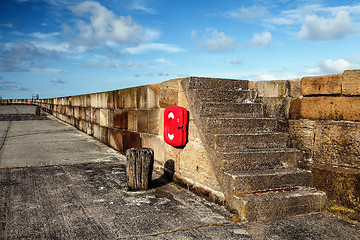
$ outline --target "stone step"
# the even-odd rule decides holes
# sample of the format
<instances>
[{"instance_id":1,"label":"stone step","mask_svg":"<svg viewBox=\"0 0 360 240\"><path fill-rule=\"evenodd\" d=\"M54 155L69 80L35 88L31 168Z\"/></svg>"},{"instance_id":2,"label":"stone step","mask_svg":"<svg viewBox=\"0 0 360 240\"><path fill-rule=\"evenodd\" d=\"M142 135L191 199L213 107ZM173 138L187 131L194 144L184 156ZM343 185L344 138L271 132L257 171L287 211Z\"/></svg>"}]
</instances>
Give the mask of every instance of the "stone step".
<instances>
[{"instance_id":1,"label":"stone step","mask_svg":"<svg viewBox=\"0 0 360 240\"><path fill-rule=\"evenodd\" d=\"M200 116L203 117L223 117L225 118L230 117L234 118L257 117L262 117L263 115L263 105L259 103L211 103L207 102L209 103L202 103L200 106Z\"/></svg>"},{"instance_id":2,"label":"stone step","mask_svg":"<svg viewBox=\"0 0 360 240\"><path fill-rule=\"evenodd\" d=\"M248 80L235 80L216 78L211 78L193 77L189 77L188 84L188 88L191 89L231 89L235 90L236 89L247 90L248 88Z\"/></svg>"},{"instance_id":3,"label":"stone step","mask_svg":"<svg viewBox=\"0 0 360 240\"><path fill-rule=\"evenodd\" d=\"M283 149L267 149L230 152L217 152L217 157L223 164L224 171L241 171L254 170L271 169L285 167L296 167L299 161L303 160L303 152L296 149L287 148Z\"/></svg>"},{"instance_id":4,"label":"stone step","mask_svg":"<svg viewBox=\"0 0 360 240\"><path fill-rule=\"evenodd\" d=\"M232 134L216 134L214 137L214 141L215 147L213 148L217 151L231 151L253 149L276 148L286 148L289 135L288 133L271 132L269 133L254 133Z\"/></svg>"},{"instance_id":5,"label":"stone step","mask_svg":"<svg viewBox=\"0 0 360 240\"><path fill-rule=\"evenodd\" d=\"M274 169L260 170L241 172L236 171L228 172L224 172L224 180L228 183L229 191L235 195L245 193L250 193L260 191L275 189L296 187L297 186L302 186L311 187L312 183L312 175L311 171L303 169L297 168L284 168L280 169Z\"/></svg>"},{"instance_id":6,"label":"stone step","mask_svg":"<svg viewBox=\"0 0 360 240\"><path fill-rule=\"evenodd\" d=\"M296 215L305 214L313 212L317 212L324 208L326 201L326 194L317 190L312 188L300 188L292 191L280 190L272 192L266 192L257 194L253 194L234 196L233 206L237 211L241 220L246 221L265 221L274 220Z\"/></svg>"},{"instance_id":7,"label":"stone step","mask_svg":"<svg viewBox=\"0 0 360 240\"><path fill-rule=\"evenodd\" d=\"M192 92L197 101L204 102L222 102L243 103L248 103L255 102L257 96L257 92L254 90L243 90L211 89L193 89Z\"/></svg>"},{"instance_id":8,"label":"stone step","mask_svg":"<svg viewBox=\"0 0 360 240\"><path fill-rule=\"evenodd\" d=\"M213 134L222 133L224 134L229 133L234 133L249 132L247 133L256 132L284 132L288 130L288 125L287 121L284 121L273 118L206 118L206 125L203 130L208 133L215 133Z\"/></svg>"}]
</instances>

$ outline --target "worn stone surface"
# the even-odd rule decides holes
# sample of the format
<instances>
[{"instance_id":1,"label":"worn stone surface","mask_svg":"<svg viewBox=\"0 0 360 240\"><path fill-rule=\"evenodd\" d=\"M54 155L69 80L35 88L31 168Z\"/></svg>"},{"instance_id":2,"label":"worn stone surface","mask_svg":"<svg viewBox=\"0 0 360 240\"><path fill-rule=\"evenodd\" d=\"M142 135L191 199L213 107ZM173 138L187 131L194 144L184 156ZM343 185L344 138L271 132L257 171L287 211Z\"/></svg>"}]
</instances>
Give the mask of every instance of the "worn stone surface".
<instances>
[{"instance_id":1,"label":"worn stone surface","mask_svg":"<svg viewBox=\"0 0 360 240\"><path fill-rule=\"evenodd\" d=\"M276 118L283 118L287 119L289 115L289 111L291 102L291 98L289 97L280 98L270 97L260 97L258 100L264 104L263 109L264 107L264 115L265 117Z\"/></svg>"},{"instance_id":2,"label":"worn stone surface","mask_svg":"<svg viewBox=\"0 0 360 240\"><path fill-rule=\"evenodd\" d=\"M90 108L92 109L92 113L91 122L92 122L96 124L100 124L100 109L96 108Z\"/></svg>"},{"instance_id":3,"label":"worn stone surface","mask_svg":"<svg viewBox=\"0 0 360 240\"><path fill-rule=\"evenodd\" d=\"M128 121L127 119L128 124L127 128L129 131L133 131L136 132L137 130L137 111L135 110L129 110L128 113Z\"/></svg>"},{"instance_id":4,"label":"worn stone surface","mask_svg":"<svg viewBox=\"0 0 360 240\"><path fill-rule=\"evenodd\" d=\"M128 89L123 89L124 104L124 108L131 109L135 109L136 105L135 90L135 88L126 88Z\"/></svg>"},{"instance_id":5,"label":"worn stone surface","mask_svg":"<svg viewBox=\"0 0 360 240\"><path fill-rule=\"evenodd\" d=\"M111 115L111 110L109 109L100 109L100 117L99 124L102 126L108 127L112 127L113 119Z\"/></svg>"},{"instance_id":6,"label":"worn stone surface","mask_svg":"<svg viewBox=\"0 0 360 240\"><path fill-rule=\"evenodd\" d=\"M115 110L114 111L113 120L114 124L114 128L125 129L129 128L128 127L128 112L127 110L117 109Z\"/></svg>"},{"instance_id":7,"label":"worn stone surface","mask_svg":"<svg viewBox=\"0 0 360 240\"><path fill-rule=\"evenodd\" d=\"M313 145L314 153L313 160L315 164L320 164L331 165L341 167L360 168L360 123L356 122L336 121L319 121L315 129L314 136L314 147Z\"/></svg>"},{"instance_id":8,"label":"worn stone surface","mask_svg":"<svg viewBox=\"0 0 360 240\"><path fill-rule=\"evenodd\" d=\"M360 213L360 169L347 169L335 167L318 165L312 165L311 169L313 173L313 180L314 186L326 193L330 201L334 202L340 205L345 206L356 211Z\"/></svg>"},{"instance_id":9,"label":"worn stone surface","mask_svg":"<svg viewBox=\"0 0 360 240\"><path fill-rule=\"evenodd\" d=\"M141 144L141 139L140 134L136 132L124 131L123 134L123 151L125 151L130 148L137 148L142 147Z\"/></svg>"},{"instance_id":10,"label":"worn stone surface","mask_svg":"<svg viewBox=\"0 0 360 240\"><path fill-rule=\"evenodd\" d=\"M148 132L152 134L159 134L160 130L160 116L161 112L160 109L155 109L157 110L148 110Z\"/></svg>"},{"instance_id":11,"label":"worn stone surface","mask_svg":"<svg viewBox=\"0 0 360 240\"><path fill-rule=\"evenodd\" d=\"M116 109L120 109L124 108L124 96L123 92L124 92L121 88L120 90L116 90L114 93L114 108Z\"/></svg>"},{"instance_id":12,"label":"worn stone surface","mask_svg":"<svg viewBox=\"0 0 360 240\"><path fill-rule=\"evenodd\" d=\"M171 106L176 106L178 103L178 95L179 91L180 79L174 79L167 81L163 82L160 84L159 93L159 105L161 108L165 108Z\"/></svg>"},{"instance_id":13,"label":"worn stone surface","mask_svg":"<svg viewBox=\"0 0 360 240\"><path fill-rule=\"evenodd\" d=\"M301 86L301 78L296 78L298 79L292 79L288 81L289 83L289 97L296 98L300 97L301 95L302 97Z\"/></svg>"},{"instance_id":14,"label":"worn stone surface","mask_svg":"<svg viewBox=\"0 0 360 240\"><path fill-rule=\"evenodd\" d=\"M301 81L301 88L302 94L303 96L314 95L340 95L341 93L341 84L342 74L334 74L332 75L327 75L312 77L303 77Z\"/></svg>"},{"instance_id":15,"label":"worn stone surface","mask_svg":"<svg viewBox=\"0 0 360 240\"><path fill-rule=\"evenodd\" d=\"M315 133L314 134L315 126L318 124L313 120L308 120L305 119L301 120L289 120L289 138L291 143L291 147L293 147L297 149L299 149L305 152L305 156L308 161L312 161L313 153L313 148Z\"/></svg>"},{"instance_id":16,"label":"worn stone surface","mask_svg":"<svg viewBox=\"0 0 360 240\"><path fill-rule=\"evenodd\" d=\"M290 119L303 119L326 120L341 120L360 121L360 97L348 97L341 96L337 97L308 97L293 99L292 100L289 113Z\"/></svg>"},{"instance_id":17,"label":"worn stone surface","mask_svg":"<svg viewBox=\"0 0 360 240\"><path fill-rule=\"evenodd\" d=\"M342 93L345 95L350 95L359 96L360 94L360 70L345 70L342 76Z\"/></svg>"},{"instance_id":18,"label":"worn stone surface","mask_svg":"<svg viewBox=\"0 0 360 240\"><path fill-rule=\"evenodd\" d=\"M123 130L117 129L109 129L108 135L109 139L108 141L110 146L115 149L121 152L123 151Z\"/></svg>"},{"instance_id":19,"label":"worn stone surface","mask_svg":"<svg viewBox=\"0 0 360 240\"><path fill-rule=\"evenodd\" d=\"M278 97L282 98L283 97L287 97L289 94L289 85L288 81L284 80L276 80L272 81L260 81L256 82L256 90L258 91L259 97Z\"/></svg>"},{"instance_id":20,"label":"worn stone surface","mask_svg":"<svg viewBox=\"0 0 360 240\"><path fill-rule=\"evenodd\" d=\"M147 110L138 110L137 113L137 132L146 133L149 131L148 124L148 115L149 111Z\"/></svg>"}]
</instances>

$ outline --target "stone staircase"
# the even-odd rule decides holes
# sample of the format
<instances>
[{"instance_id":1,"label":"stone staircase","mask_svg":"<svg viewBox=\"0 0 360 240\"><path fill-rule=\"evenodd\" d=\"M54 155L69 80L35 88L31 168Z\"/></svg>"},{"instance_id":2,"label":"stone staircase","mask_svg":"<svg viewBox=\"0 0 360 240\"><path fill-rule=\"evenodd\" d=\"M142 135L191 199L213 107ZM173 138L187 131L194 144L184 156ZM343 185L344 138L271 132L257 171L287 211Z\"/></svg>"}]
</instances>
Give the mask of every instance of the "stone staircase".
<instances>
[{"instance_id":1,"label":"stone staircase","mask_svg":"<svg viewBox=\"0 0 360 240\"><path fill-rule=\"evenodd\" d=\"M327 195L312 188L312 175L310 171L297 168L297 163L303 157L302 152L288 147L288 128L286 119L264 118L264 105L257 100L257 91L248 89L248 81L191 77L182 82L183 89L190 101L190 109L202 138L206 145L214 169L217 169L218 180L222 185L227 203L232 209L236 210L242 220L247 221L271 220L289 216L319 211L325 204Z\"/></svg>"}]
</instances>

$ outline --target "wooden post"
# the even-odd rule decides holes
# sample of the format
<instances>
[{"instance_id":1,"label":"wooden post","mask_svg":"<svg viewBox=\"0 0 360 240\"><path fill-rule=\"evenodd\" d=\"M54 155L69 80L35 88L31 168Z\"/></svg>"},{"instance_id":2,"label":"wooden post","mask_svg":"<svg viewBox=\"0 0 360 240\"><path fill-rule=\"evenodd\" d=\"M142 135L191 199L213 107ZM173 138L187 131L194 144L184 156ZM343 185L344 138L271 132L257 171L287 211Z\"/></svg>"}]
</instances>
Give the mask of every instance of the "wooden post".
<instances>
[{"instance_id":1,"label":"wooden post","mask_svg":"<svg viewBox=\"0 0 360 240\"><path fill-rule=\"evenodd\" d=\"M40 116L41 110L40 106L36 106L35 115L36 116Z\"/></svg>"},{"instance_id":2,"label":"wooden post","mask_svg":"<svg viewBox=\"0 0 360 240\"><path fill-rule=\"evenodd\" d=\"M149 148L131 148L126 151L126 167L127 183L129 190L136 191L148 190L152 175L154 160L154 153L153 149Z\"/></svg>"}]
</instances>

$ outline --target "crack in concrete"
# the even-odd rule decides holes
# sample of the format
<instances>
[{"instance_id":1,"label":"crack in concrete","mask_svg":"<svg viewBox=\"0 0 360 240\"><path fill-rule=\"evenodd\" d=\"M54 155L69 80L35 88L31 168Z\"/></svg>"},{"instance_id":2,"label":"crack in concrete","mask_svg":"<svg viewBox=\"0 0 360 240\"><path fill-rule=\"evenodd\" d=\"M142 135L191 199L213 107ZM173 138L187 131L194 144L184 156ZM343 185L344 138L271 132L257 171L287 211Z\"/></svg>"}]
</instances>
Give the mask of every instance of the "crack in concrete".
<instances>
[{"instance_id":1,"label":"crack in concrete","mask_svg":"<svg viewBox=\"0 0 360 240\"><path fill-rule=\"evenodd\" d=\"M167 231L157 233L153 233L147 234L130 236L119 238L116 240L127 239L134 239L147 237L164 235L165 234L169 234L177 232L186 231L195 230L208 227L217 226L222 226L230 224L231 223L213 223L215 224L210 224L197 226L184 228Z\"/></svg>"}]
</instances>

